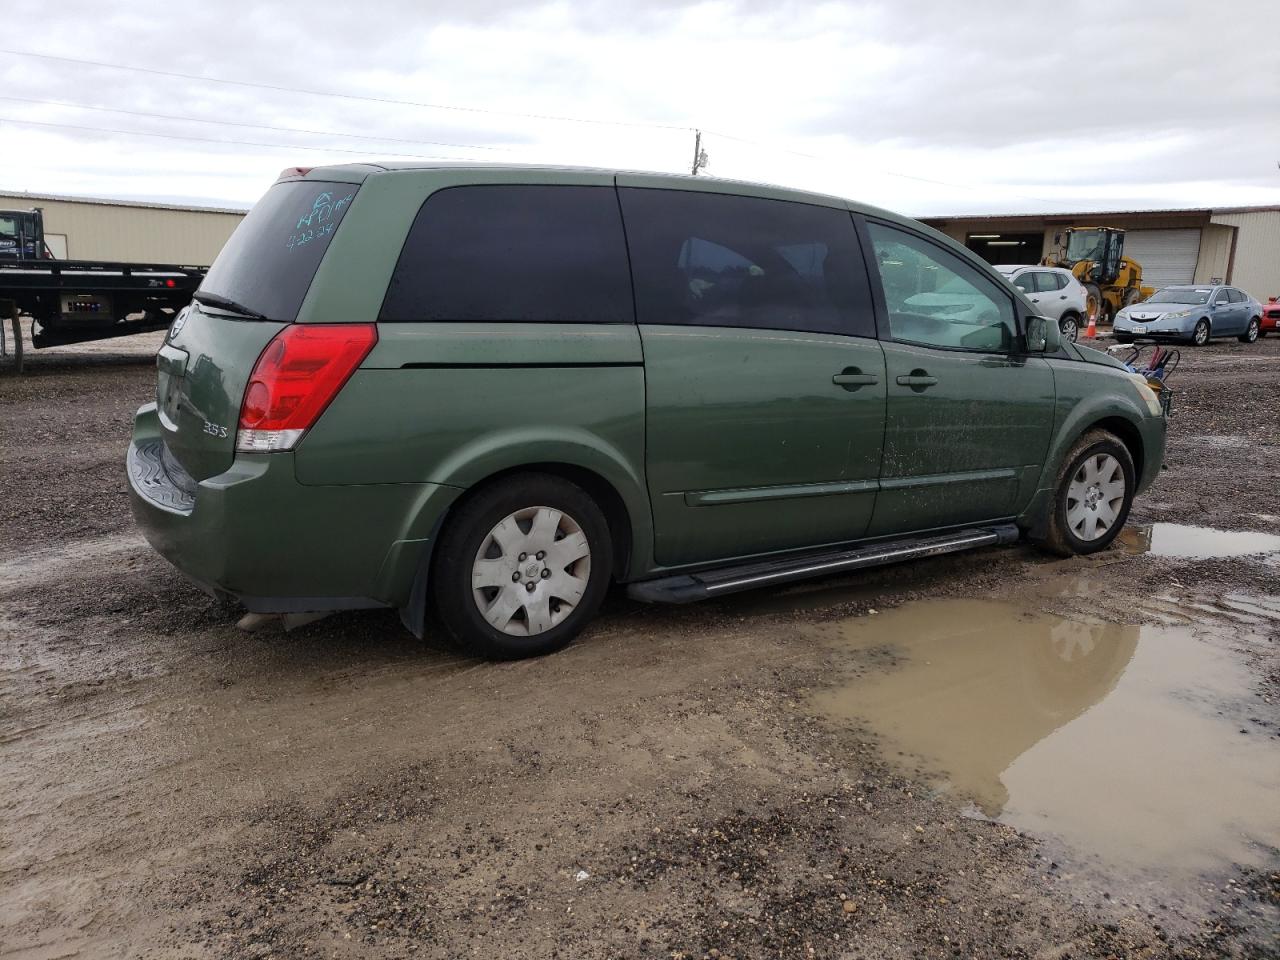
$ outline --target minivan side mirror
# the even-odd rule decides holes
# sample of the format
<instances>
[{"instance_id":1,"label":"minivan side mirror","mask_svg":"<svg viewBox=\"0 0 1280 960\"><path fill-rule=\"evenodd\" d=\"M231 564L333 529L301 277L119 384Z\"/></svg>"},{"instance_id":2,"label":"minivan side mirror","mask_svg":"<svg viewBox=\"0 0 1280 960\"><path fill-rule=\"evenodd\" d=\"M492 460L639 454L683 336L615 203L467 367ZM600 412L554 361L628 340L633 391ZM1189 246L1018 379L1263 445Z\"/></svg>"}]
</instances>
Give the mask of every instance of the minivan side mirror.
<instances>
[{"instance_id":1,"label":"minivan side mirror","mask_svg":"<svg viewBox=\"0 0 1280 960\"><path fill-rule=\"evenodd\" d=\"M1039 316L1031 316L1026 318L1026 334L1027 352L1032 353L1052 353L1057 352L1061 345L1061 333L1058 324L1050 318Z\"/></svg>"}]
</instances>

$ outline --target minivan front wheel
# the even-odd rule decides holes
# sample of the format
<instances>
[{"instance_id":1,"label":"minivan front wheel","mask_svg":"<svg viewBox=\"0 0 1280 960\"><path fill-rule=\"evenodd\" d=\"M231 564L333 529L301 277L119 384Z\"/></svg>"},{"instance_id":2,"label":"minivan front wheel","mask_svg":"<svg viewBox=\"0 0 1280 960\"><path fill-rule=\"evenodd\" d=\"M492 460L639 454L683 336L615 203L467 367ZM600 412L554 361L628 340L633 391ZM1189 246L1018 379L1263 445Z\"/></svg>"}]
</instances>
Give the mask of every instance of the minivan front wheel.
<instances>
[{"instance_id":1,"label":"minivan front wheel","mask_svg":"<svg viewBox=\"0 0 1280 960\"><path fill-rule=\"evenodd\" d=\"M1132 457L1123 443L1111 433L1094 429L1079 439L1065 459L1056 487L1045 546L1061 555L1090 554L1106 548L1120 532L1127 518L1133 498L1136 479Z\"/></svg>"},{"instance_id":2,"label":"minivan front wheel","mask_svg":"<svg viewBox=\"0 0 1280 960\"><path fill-rule=\"evenodd\" d=\"M464 652L488 658L509 659L546 654L566 646L597 611L612 574L612 546L607 520L592 498L578 486L557 476L530 473L510 476L478 491L447 523L437 548L432 577L437 613L454 644Z\"/></svg>"}]
</instances>

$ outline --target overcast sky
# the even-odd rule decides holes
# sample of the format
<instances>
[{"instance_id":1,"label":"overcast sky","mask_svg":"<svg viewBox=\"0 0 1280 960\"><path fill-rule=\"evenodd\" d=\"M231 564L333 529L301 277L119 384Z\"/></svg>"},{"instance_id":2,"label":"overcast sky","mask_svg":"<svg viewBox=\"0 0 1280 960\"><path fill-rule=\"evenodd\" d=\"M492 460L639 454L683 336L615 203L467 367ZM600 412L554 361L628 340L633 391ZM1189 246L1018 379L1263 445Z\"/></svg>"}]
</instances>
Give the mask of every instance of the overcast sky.
<instances>
[{"instance_id":1,"label":"overcast sky","mask_svg":"<svg viewBox=\"0 0 1280 960\"><path fill-rule=\"evenodd\" d=\"M1280 203L1280 3L1270 0L1015 3L945 0L810 3L653 0L525 3L508 0L311 0L281 4L258 0L128 0L6 0L0 59L0 189L249 206L285 166L409 156L562 163L688 172L695 128L702 128L710 175L772 182L841 194L911 214L1156 208ZM288 89L270 89L47 59L65 57Z\"/></svg>"}]
</instances>

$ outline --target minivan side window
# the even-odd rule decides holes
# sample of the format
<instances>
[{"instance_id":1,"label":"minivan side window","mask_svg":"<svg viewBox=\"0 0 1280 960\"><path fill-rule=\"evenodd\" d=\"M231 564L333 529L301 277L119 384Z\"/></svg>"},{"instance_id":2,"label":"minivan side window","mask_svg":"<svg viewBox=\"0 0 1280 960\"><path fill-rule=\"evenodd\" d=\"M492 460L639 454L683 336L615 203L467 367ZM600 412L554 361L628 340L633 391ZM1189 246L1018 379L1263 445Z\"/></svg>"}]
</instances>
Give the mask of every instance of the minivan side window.
<instances>
[{"instance_id":1,"label":"minivan side window","mask_svg":"<svg viewBox=\"0 0 1280 960\"><path fill-rule=\"evenodd\" d=\"M619 189L631 257L638 323L654 325L669 324L778 329L875 337L874 316L866 269L852 218L849 211L798 202L722 194L647 188Z\"/></svg>"},{"instance_id":2,"label":"minivan side window","mask_svg":"<svg viewBox=\"0 0 1280 960\"><path fill-rule=\"evenodd\" d=\"M411 226L385 296L379 320L385 322L483 321L487 322L632 323L634 318L626 246L615 191L609 186L497 184L450 187L429 195Z\"/></svg>"},{"instance_id":3,"label":"minivan side window","mask_svg":"<svg viewBox=\"0 0 1280 960\"><path fill-rule=\"evenodd\" d=\"M996 282L973 266L934 243L912 233L880 223L867 222L884 294L891 338L931 346L989 351L1011 352L1017 341L1017 328L1012 298L1000 289Z\"/></svg>"}]
</instances>

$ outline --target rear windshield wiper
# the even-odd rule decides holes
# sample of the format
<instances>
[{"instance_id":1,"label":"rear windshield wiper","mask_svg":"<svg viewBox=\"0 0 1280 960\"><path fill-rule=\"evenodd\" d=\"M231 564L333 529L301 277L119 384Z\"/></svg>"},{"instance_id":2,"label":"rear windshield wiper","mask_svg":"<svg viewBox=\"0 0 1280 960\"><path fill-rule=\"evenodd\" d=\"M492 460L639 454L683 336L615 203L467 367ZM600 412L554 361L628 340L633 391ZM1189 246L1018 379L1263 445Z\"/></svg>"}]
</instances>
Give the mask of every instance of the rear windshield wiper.
<instances>
[{"instance_id":1,"label":"rear windshield wiper","mask_svg":"<svg viewBox=\"0 0 1280 960\"><path fill-rule=\"evenodd\" d=\"M231 299L215 294L199 290L193 295L193 299L203 304L238 314L244 317L257 320L268 320L269 318L259 312L253 310Z\"/></svg>"}]
</instances>

